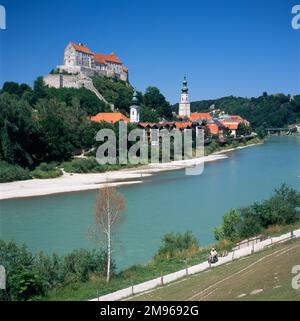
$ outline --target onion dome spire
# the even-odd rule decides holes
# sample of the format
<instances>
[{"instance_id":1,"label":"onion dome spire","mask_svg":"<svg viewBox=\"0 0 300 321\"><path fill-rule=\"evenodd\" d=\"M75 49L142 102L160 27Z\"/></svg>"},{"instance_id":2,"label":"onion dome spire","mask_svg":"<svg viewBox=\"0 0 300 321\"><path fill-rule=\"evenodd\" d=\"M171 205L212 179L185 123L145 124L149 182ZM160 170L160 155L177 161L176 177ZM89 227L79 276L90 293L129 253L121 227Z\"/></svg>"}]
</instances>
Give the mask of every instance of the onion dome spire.
<instances>
[{"instance_id":1,"label":"onion dome spire","mask_svg":"<svg viewBox=\"0 0 300 321\"><path fill-rule=\"evenodd\" d=\"M139 100L138 99L136 90L135 89L132 100L132 105L138 105L139 104Z\"/></svg>"},{"instance_id":2,"label":"onion dome spire","mask_svg":"<svg viewBox=\"0 0 300 321\"><path fill-rule=\"evenodd\" d=\"M188 93L188 89L187 84L186 76L184 76L184 79L182 83L183 84L182 89L182 93Z\"/></svg>"}]
</instances>

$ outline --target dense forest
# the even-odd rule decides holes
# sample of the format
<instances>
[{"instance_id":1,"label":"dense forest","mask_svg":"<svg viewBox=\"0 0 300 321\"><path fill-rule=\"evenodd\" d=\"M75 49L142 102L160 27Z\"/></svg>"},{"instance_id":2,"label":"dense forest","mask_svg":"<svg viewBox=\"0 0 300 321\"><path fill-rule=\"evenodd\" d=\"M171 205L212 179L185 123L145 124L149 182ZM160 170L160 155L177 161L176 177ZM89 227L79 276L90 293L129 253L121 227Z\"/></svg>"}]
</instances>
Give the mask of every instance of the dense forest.
<instances>
[{"instance_id":1,"label":"dense forest","mask_svg":"<svg viewBox=\"0 0 300 321\"><path fill-rule=\"evenodd\" d=\"M292 97L288 95L281 94L269 95L265 92L262 96L255 98L244 98L231 96L213 100L208 100L196 101L191 103L191 112L203 112L208 111L213 108L223 111L232 115L239 115L251 122L252 128L265 127L284 127L291 124L294 124L300 121L300 95ZM178 104L172 107L174 111L178 112Z\"/></svg>"}]
</instances>

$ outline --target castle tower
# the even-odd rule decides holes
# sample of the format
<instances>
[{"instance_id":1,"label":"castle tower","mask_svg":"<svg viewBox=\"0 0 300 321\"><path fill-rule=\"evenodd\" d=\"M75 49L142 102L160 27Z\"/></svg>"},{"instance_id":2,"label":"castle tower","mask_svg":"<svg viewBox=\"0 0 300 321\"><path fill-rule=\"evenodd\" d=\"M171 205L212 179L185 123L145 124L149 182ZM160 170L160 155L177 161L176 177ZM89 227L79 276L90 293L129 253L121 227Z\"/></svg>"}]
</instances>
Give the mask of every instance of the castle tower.
<instances>
[{"instance_id":1,"label":"castle tower","mask_svg":"<svg viewBox=\"0 0 300 321\"><path fill-rule=\"evenodd\" d=\"M140 119L140 111L139 102L137 97L137 93L138 92L134 91L132 102L132 105L130 107L130 122L133 123L139 123Z\"/></svg>"},{"instance_id":2,"label":"castle tower","mask_svg":"<svg viewBox=\"0 0 300 321\"><path fill-rule=\"evenodd\" d=\"M181 100L179 106L179 116L182 117L190 117L190 106L188 92L187 81L185 76L183 82L181 97Z\"/></svg>"}]
</instances>

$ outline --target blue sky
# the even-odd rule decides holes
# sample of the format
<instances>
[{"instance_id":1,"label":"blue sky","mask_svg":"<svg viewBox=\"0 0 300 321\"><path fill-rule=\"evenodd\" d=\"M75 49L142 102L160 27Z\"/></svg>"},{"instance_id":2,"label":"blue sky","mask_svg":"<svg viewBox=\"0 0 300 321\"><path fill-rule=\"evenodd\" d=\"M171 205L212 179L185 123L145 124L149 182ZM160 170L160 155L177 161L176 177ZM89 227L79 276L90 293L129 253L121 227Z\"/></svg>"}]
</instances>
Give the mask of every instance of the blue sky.
<instances>
[{"instance_id":1,"label":"blue sky","mask_svg":"<svg viewBox=\"0 0 300 321\"><path fill-rule=\"evenodd\" d=\"M300 31L291 28L291 8L300 1L280 0L181 0L152 0L145 1L115 0L111 1L93 0L41 0L0 0L0 4L5 5L7 13L7 31L0 30L0 85L5 81L25 82L31 84L37 76L46 74L57 65L62 63L64 46L70 41L85 43L92 51L107 53L114 51L129 68L131 83L140 90L145 90L149 85L158 86L170 102L175 103L179 99L181 83L184 73L188 76L191 100L215 98L229 95L248 96L259 96L262 92L300 94Z\"/></svg>"}]
</instances>

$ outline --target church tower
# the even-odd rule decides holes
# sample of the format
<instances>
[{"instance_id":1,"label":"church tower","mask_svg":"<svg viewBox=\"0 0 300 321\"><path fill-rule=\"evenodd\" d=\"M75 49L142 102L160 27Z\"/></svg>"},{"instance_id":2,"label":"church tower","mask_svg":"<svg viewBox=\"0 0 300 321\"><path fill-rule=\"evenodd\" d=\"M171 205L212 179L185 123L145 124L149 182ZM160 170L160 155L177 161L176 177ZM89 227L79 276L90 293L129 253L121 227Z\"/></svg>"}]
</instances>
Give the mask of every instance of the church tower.
<instances>
[{"instance_id":1,"label":"church tower","mask_svg":"<svg viewBox=\"0 0 300 321\"><path fill-rule=\"evenodd\" d=\"M179 116L182 117L190 117L190 106L188 92L187 81L185 76L183 82L181 97L181 100L179 106Z\"/></svg>"},{"instance_id":2,"label":"church tower","mask_svg":"<svg viewBox=\"0 0 300 321\"><path fill-rule=\"evenodd\" d=\"M132 105L130 107L130 122L133 123L139 123L140 119L140 109L136 91L134 91L132 102Z\"/></svg>"}]
</instances>

